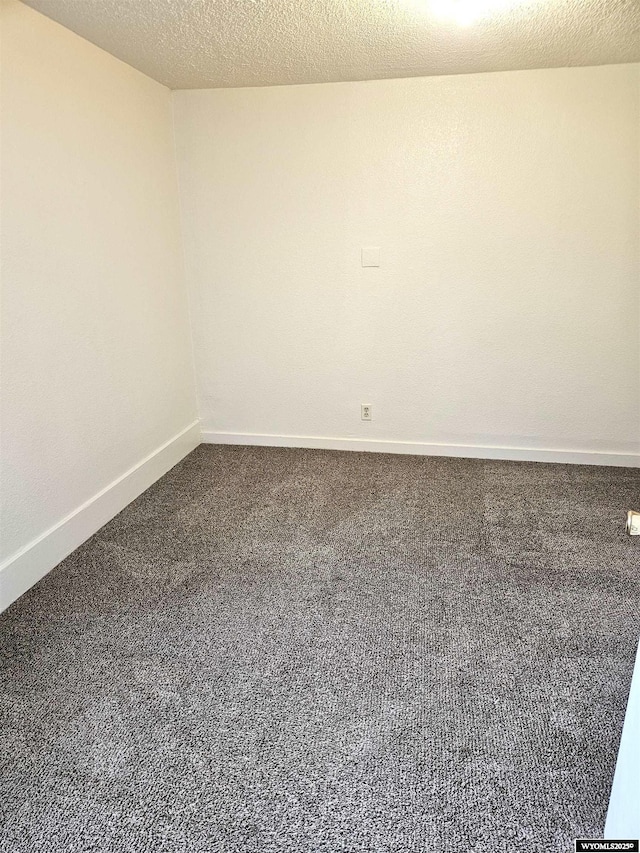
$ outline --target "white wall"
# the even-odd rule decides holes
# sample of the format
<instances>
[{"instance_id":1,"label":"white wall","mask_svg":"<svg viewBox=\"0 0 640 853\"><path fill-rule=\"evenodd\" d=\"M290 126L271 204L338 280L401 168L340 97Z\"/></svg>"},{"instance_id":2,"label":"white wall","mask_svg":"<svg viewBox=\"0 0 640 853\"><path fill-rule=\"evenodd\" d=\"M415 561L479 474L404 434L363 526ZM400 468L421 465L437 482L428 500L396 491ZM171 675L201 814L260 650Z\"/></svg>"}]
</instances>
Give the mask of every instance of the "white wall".
<instances>
[{"instance_id":1,"label":"white wall","mask_svg":"<svg viewBox=\"0 0 640 853\"><path fill-rule=\"evenodd\" d=\"M170 91L17 1L2 5L2 486L1 603L13 598L142 489L193 444L192 432L172 441L196 419L193 369L180 231ZM99 495L99 509L84 504L129 472L117 485L118 497ZM56 539L64 522L64 540L47 549L47 530ZM83 520L62 521L79 510Z\"/></svg>"},{"instance_id":2,"label":"white wall","mask_svg":"<svg viewBox=\"0 0 640 853\"><path fill-rule=\"evenodd\" d=\"M412 443L403 449L638 464L640 460L639 197L640 66L623 65L309 86L175 92L174 103L188 279L191 288L201 416L208 440L341 445L341 438ZM361 246L381 246L382 267L361 269ZM373 422L360 421L360 402L373 405Z\"/></svg>"},{"instance_id":3,"label":"white wall","mask_svg":"<svg viewBox=\"0 0 640 853\"><path fill-rule=\"evenodd\" d=\"M201 410L208 440L363 447L638 464L640 445L640 359L639 198L640 67L629 65L358 83L174 93L183 215ZM2 4L2 386L0 610L172 465L199 441L180 230L170 91L15 0ZM381 269L361 269L360 248L380 245ZM373 405L373 422L360 421L360 402Z\"/></svg>"}]
</instances>

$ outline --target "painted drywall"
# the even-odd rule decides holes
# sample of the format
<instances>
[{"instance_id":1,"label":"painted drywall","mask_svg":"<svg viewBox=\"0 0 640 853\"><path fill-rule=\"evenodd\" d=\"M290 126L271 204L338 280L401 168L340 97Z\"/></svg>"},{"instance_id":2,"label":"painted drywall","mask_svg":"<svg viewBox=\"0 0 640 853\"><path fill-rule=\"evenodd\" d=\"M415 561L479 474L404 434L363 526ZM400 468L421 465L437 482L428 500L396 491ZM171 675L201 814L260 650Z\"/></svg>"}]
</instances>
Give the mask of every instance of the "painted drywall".
<instances>
[{"instance_id":1,"label":"painted drywall","mask_svg":"<svg viewBox=\"0 0 640 853\"><path fill-rule=\"evenodd\" d=\"M640 645L636 657L619 748L604 832L604 837L608 839L635 839L640 837L640 787L638 783L638 768L640 764Z\"/></svg>"},{"instance_id":2,"label":"painted drywall","mask_svg":"<svg viewBox=\"0 0 640 853\"><path fill-rule=\"evenodd\" d=\"M625 65L305 86L173 92L188 283L192 292L194 342L203 433L207 440L405 449L510 456L526 458L637 462L640 448L639 105L640 65ZM380 268L361 267L361 248L380 246ZM373 421L361 422L360 403L372 405Z\"/></svg>"},{"instance_id":3,"label":"painted drywall","mask_svg":"<svg viewBox=\"0 0 640 853\"><path fill-rule=\"evenodd\" d=\"M33 10L11 0L2 4L2 161L2 328L1 557L4 571L19 564L31 574L29 547L72 515L165 445L181 435L197 416L180 225L170 91ZM19 591L20 579L11 576L11 588ZM122 507L111 502L111 514Z\"/></svg>"}]
</instances>

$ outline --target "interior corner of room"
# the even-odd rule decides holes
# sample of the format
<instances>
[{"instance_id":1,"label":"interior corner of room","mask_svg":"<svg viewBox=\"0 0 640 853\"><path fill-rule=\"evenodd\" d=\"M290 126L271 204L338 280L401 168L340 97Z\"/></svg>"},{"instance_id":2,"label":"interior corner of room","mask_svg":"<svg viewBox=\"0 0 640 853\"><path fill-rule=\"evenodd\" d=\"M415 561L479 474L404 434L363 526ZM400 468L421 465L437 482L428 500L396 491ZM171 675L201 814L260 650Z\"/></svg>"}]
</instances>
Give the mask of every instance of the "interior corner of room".
<instances>
[{"instance_id":1,"label":"interior corner of room","mask_svg":"<svg viewBox=\"0 0 640 853\"><path fill-rule=\"evenodd\" d=\"M154 657L154 630L179 638L171 613L203 631L193 642L229 664L209 682L220 686L239 660L235 694L215 706L229 776L206 777L223 817L202 824L221 847L206 847L195 819L160 817L133 849L141 853L175 830L166 850L308 851L314 820L325 850L337 850L351 832L362 850L451 852L476 837L449 814L448 836L433 809L418 818L405 801L445 802L446 776L408 777L396 751L406 746L413 773L424 756L423 712L437 741L444 707L463 716L472 743L446 741L458 793L471 778L476 812L512 788L526 800L520 761L537 785L564 792L572 808L537 815L533 797L521 822L485 838L488 850L562 851L574 829L610 838L639 829L640 689L637 670L622 734L640 628L640 199L640 49L626 31L640 16L619 0L597 0L589 14L603 16L562 53L560 34L534 55L531 39L517 40L517 10L505 39L473 15L469 0L433 29L427 66L412 51L423 23L419 0L329 2L323 22L307 1L292 15L290 56L278 34L288 15L282 3L202 3L198 22L188 4L3 0L1 11L1 435L0 647L7 655L5 690L12 793L37 803L37 746L23 752L15 720L43 708L46 695L61 716L49 731L57 769L47 802L56 853L92 836L73 807L68 839L64 829L66 779L96 820L104 850L126 849L98 803L106 779L123 786L136 772L127 701L179 708L159 717L177 744L189 704L210 723L204 694L180 693L178 664ZM336 695L357 708L358 648L374 681L392 679L362 712L337 725ZM215 26L206 73L169 39ZM69 674L85 648L96 658L73 690L27 679L26 670ZM520 745L496 746L512 692L521 689ZM0 849L23 851L37 820L15 811ZM110 659L124 681L88 708L77 697L99 687ZM540 32L562 33L574 26L568 0L549 23L531 1ZM145 650L134 671L109 644L118 630ZM294 767L259 752L264 743L309 759L305 784ZM230 735L244 695L257 721L240 744ZM190 785L214 759L194 748L191 780L167 781L161 796ZM247 800L256 837L241 823L242 762L253 767ZM367 79L357 65L379 37L379 72ZM168 39L140 37L152 15L164 16ZM335 794L344 832L324 821L324 804ZM357 809L373 811L377 802L385 821L355 828ZM264 684L279 665L287 673L277 702ZM386 749L394 754L392 782L376 777ZM295 33L319 28L306 58ZM604 823L621 735L622 744L607 832ZM270 637L292 643L289 669ZM393 64L396 39L406 39L405 65ZM398 660L410 661L416 679L397 675ZM88 745L82 754L64 751L76 735ZM300 712L298 722L282 710L286 696ZM481 640L496 630L495 655ZM539 707L541 729L527 729ZM292 795L282 806L278 784Z\"/></svg>"}]
</instances>

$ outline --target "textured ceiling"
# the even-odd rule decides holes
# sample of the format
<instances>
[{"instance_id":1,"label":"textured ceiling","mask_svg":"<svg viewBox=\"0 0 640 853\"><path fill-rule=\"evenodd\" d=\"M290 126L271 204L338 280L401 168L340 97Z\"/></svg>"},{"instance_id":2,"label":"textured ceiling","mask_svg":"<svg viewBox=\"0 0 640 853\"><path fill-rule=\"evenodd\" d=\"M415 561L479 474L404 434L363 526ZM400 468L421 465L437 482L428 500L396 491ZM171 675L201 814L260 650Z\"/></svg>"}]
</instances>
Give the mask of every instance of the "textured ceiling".
<instances>
[{"instance_id":1,"label":"textured ceiling","mask_svg":"<svg viewBox=\"0 0 640 853\"><path fill-rule=\"evenodd\" d=\"M640 0L25 0L28 4L171 88L209 88L355 80L640 61Z\"/></svg>"}]
</instances>

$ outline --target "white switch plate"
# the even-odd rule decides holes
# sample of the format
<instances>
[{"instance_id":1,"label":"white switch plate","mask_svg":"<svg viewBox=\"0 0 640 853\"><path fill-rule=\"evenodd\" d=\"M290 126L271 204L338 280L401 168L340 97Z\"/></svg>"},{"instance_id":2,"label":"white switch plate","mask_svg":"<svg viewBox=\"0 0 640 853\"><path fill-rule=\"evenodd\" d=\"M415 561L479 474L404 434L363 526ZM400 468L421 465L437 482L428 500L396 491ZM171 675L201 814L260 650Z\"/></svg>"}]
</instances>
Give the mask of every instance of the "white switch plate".
<instances>
[{"instance_id":1,"label":"white switch plate","mask_svg":"<svg viewBox=\"0 0 640 853\"><path fill-rule=\"evenodd\" d=\"M362 247L361 256L362 267L380 267L380 247Z\"/></svg>"}]
</instances>

